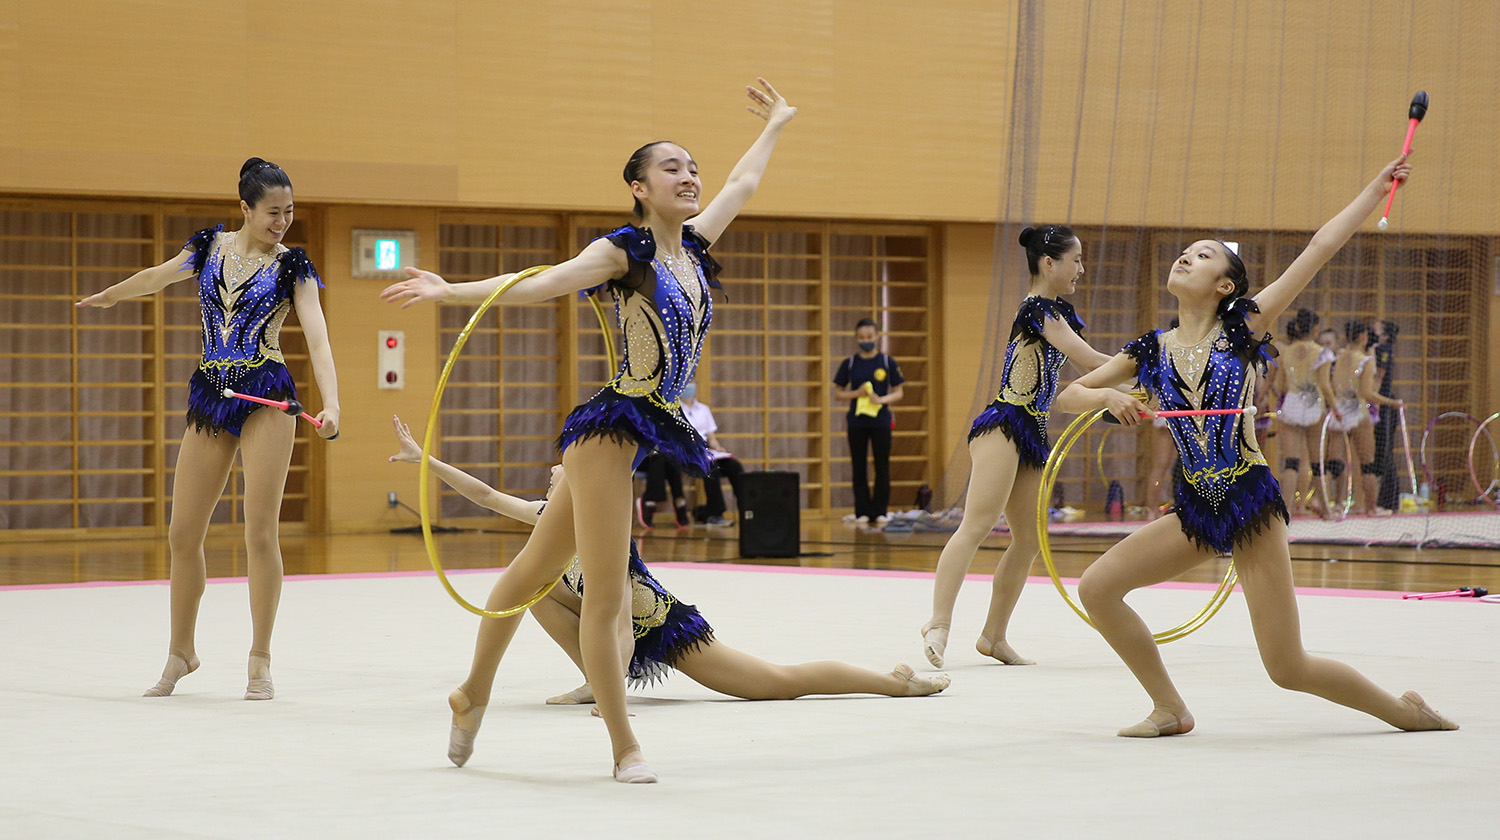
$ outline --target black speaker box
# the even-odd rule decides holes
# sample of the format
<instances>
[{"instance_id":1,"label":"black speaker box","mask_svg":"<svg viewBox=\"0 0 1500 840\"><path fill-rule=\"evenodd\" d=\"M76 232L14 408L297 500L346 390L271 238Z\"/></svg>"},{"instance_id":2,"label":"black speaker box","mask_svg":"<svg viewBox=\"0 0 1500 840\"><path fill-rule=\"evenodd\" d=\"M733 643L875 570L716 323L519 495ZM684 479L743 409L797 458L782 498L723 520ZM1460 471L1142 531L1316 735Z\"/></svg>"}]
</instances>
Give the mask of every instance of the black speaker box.
<instances>
[{"instance_id":1,"label":"black speaker box","mask_svg":"<svg viewBox=\"0 0 1500 840\"><path fill-rule=\"evenodd\" d=\"M740 515L739 530L739 553L742 558L769 557L797 557L800 553L800 485L798 472L765 471L744 473L741 482L742 494L738 501Z\"/></svg>"}]
</instances>

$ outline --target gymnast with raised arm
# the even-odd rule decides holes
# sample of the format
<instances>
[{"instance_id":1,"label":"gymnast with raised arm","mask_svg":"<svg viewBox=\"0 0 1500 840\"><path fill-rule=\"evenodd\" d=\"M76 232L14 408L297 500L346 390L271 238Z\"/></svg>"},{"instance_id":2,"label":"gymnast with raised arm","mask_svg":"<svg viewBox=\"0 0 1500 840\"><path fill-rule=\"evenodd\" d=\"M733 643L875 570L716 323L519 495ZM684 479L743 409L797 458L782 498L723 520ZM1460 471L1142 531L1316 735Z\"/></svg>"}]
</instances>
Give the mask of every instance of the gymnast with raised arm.
<instances>
[{"instance_id":1,"label":"gymnast with raised arm","mask_svg":"<svg viewBox=\"0 0 1500 840\"><path fill-rule=\"evenodd\" d=\"M499 297L500 304L531 303L574 295L585 290L613 295L624 344L620 370L604 388L568 416L558 440L567 472L529 540L491 590L486 608L501 612L523 602L560 575L576 555L589 582L580 611L580 654L610 735L616 780L629 783L656 782L630 726L616 632L627 589L634 469L647 454L658 451L691 475L703 476L712 466L707 446L683 416L678 400L682 387L693 378L712 315L711 290L718 288L719 265L707 252L755 192L782 129L797 113L763 78L759 87L747 87L751 111L767 124L730 173L724 189L701 211L698 164L682 146L664 140L644 145L629 157L623 176L633 195L635 221L595 240L572 259L521 280ZM481 619L470 675L451 695L450 759L460 766L468 759L489 699L498 665L521 619L517 616ZM385 288L381 298L405 307L421 301L482 301L514 275L452 285L434 273L408 268L409 278Z\"/></svg>"},{"instance_id":2,"label":"gymnast with raised arm","mask_svg":"<svg viewBox=\"0 0 1500 840\"><path fill-rule=\"evenodd\" d=\"M1457 725L1435 712L1415 691L1393 696L1344 663L1307 654L1302 641L1287 538L1288 513L1276 481L1257 444L1252 417L1235 414L1169 418L1182 464L1176 476L1173 512L1142 527L1110 549L1084 572L1077 591L1094 625L1136 676L1154 704L1147 719L1118 731L1126 738L1185 734L1194 728L1194 718L1169 676L1150 630L1124 599L1133 590L1170 580L1221 554L1233 555L1261 658L1271 679L1283 688L1310 693L1366 713L1402 730L1457 729ZM1177 298L1180 327L1164 333L1156 329L1134 340L1105 365L1074 382L1057 398L1058 409L1081 412L1105 408L1127 426L1139 423L1145 407L1113 387L1134 380L1154 395L1163 410L1244 409L1250 406L1270 336L1264 333L1385 197L1394 181L1405 181L1410 171L1404 154L1384 167L1350 204L1325 224L1283 274L1252 298L1244 264L1235 252L1218 240L1198 240L1185 249L1170 269L1166 289Z\"/></svg>"}]
</instances>

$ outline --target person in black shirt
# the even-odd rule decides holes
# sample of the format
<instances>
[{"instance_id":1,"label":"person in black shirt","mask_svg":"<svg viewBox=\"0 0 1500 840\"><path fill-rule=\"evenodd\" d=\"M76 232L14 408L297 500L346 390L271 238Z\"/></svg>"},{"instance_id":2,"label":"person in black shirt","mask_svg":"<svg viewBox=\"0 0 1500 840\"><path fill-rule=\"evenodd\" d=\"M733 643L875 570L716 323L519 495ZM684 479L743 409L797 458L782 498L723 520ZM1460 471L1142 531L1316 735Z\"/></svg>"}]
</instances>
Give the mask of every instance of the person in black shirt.
<instances>
[{"instance_id":1,"label":"person in black shirt","mask_svg":"<svg viewBox=\"0 0 1500 840\"><path fill-rule=\"evenodd\" d=\"M1398 418L1397 408L1380 404L1374 430L1375 446L1375 461L1381 473L1377 501L1377 511L1400 511L1400 490L1395 458L1395 446ZM1373 351L1379 383L1379 395L1393 399L1393 345L1400 328L1394 321L1374 321L1373 330L1377 343Z\"/></svg>"},{"instance_id":2,"label":"person in black shirt","mask_svg":"<svg viewBox=\"0 0 1500 840\"><path fill-rule=\"evenodd\" d=\"M841 363L834 380L836 398L850 401L847 433L853 468L854 511L845 521L883 525L888 521L887 512L890 485L889 461L894 421L889 406L903 399L903 377L896 361L887 354L878 352L879 331L873 319L865 318L857 323L855 332L859 350ZM866 453L871 447L874 459L874 485L872 490L868 481Z\"/></svg>"}]
</instances>

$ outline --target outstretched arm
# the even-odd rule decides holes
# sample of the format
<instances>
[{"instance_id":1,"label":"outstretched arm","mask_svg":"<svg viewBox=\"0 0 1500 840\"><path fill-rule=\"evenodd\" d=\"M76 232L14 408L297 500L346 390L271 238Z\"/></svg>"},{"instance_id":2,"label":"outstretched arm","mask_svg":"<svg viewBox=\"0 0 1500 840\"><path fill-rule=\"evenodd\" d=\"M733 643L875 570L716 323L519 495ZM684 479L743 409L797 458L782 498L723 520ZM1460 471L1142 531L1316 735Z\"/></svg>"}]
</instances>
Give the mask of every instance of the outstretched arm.
<instances>
[{"instance_id":1,"label":"outstretched arm","mask_svg":"<svg viewBox=\"0 0 1500 840\"><path fill-rule=\"evenodd\" d=\"M1404 154L1385 166L1349 205L1319 229L1306 248L1277 279L1253 297L1261 311L1246 320L1252 334L1259 334L1267 329L1289 306L1315 275L1343 246L1361 224L1379 205L1381 199L1387 195L1394 180L1405 182L1411 171Z\"/></svg>"},{"instance_id":2,"label":"outstretched arm","mask_svg":"<svg viewBox=\"0 0 1500 840\"><path fill-rule=\"evenodd\" d=\"M121 300L154 294L175 282L197 276L190 266L196 252L184 249L164 263L140 271L128 278L76 303L76 307L110 308Z\"/></svg>"},{"instance_id":3,"label":"outstretched arm","mask_svg":"<svg viewBox=\"0 0 1500 840\"><path fill-rule=\"evenodd\" d=\"M588 245L575 257L529 277L512 287L500 298L499 302L509 304L535 303L560 297L600 285L612 279L624 276L629 267L624 250L607 240L598 239ZM400 304L402 309L423 301L446 302L476 302L484 300L497 288L516 274L508 273L478 281L451 284L436 273L406 266L407 279L385 287L380 296L383 301Z\"/></svg>"},{"instance_id":4,"label":"outstretched arm","mask_svg":"<svg viewBox=\"0 0 1500 840\"><path fill-rule=\"evenodd\" d=\"M1102 365L1067 386L1053 402L1052 409L1069 413L1080 414L1098 409L1106 409L1124 425L1131 426L1138 424L1142 414L1150 415L1147 407L1134 397L1115 388L1132 380L1137 376L1137 362L1125 353L1119 353Z\"/></svg>"},{"instance_id":5,"label":"outstretched arm","mask_svg":"<svg viewBox=\"0 0 1500 840\"><path fill-rule=\"evenodd\" d=\"M1043 335L1047 342L1063 352L1071 361L1085 372L1093 371L1110 361L1112 357L1094 349L1068 324L1060 319L1048 317L1043 322Z\"/></svg>"},{"instance_id":6,"label":"outstretched arm","mask_svg":"<svg viewBox=\"0 0 1500 840\"><path fill-rule=\"evenodd\" d=\"M711 243L716 241L753 195L765 170L778 137L782 129L797 113L797 108L788 105L785 99L763 78L757 78L764 91L747 86L748 95L754 104L746 109L767 121L766 127L732 170L725 185L705 209L687 223Z\"/></svg>"},{"instance_id":7,"label":"outstretched arm","mask_svg":"<svg viewBox=\"0 0 1500 840\"><path fill-rule=\"evenodd\" d=\"M436 458L429 457L428 461L431 472L449 486L475 504L529 525L536 525L544 502L529 501L495 490L477 478ZM399 462L419 463L421 458L421 447L413 438L408 427L397 416L393 416L393 423L401 448L399 452L389 458L389 462Z\"/></svg>"}]
</instances>

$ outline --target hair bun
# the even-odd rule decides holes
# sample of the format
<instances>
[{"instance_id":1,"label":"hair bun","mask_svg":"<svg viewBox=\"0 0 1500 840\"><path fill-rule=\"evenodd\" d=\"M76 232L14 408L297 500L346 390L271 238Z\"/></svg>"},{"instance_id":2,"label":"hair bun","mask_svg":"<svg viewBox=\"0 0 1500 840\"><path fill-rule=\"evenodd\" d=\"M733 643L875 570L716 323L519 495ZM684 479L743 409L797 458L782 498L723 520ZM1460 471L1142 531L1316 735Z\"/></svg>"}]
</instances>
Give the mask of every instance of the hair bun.
<instances>
[{"instance_id":1,"label":"hair bun","mask_svg":"<svg viewBox=\"0 0 1500 840\"><path fill-rule=\"evenodd\" d=\"M250 157L242 166L240 172L240 177L243 178L257 166L266 162L258 157Z\"/></svg>"},{"instance_id":2,"label":"hair bun","mask_svg":"<svg viewBox=\"0 0 1500 840\"><path fill-rule=\"evenodd\" d=\"M1026 227L1021 232L1018 238L1019 244L1023 247L1028 247L1033 240L1036 233L1036 229L1032 227Z\"/></svg>"}]
</instances>

